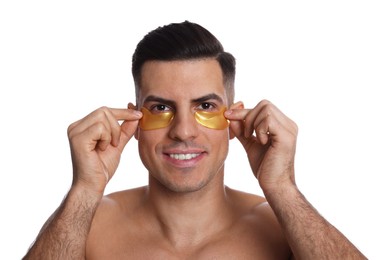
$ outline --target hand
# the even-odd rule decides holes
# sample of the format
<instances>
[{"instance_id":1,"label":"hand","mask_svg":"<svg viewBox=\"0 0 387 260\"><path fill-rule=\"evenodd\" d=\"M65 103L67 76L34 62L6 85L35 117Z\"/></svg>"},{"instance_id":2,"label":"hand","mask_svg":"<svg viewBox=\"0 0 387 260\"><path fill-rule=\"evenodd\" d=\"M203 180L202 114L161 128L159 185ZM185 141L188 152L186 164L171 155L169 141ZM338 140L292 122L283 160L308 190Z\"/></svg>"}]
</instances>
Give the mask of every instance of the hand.
<instances>
[{"instance_id":1,"label":"hand","mask_svg":"<svg viewBox=\"0 0 387 260\"><path fill-rule=\"evenodd\" d=\"M84 118L70 125L68 129L68 136L70 143L73 167L73 185L81 185L102 194L108 182L112 177L118 166L121 154L125 146L136 131L139 120L142 116L141 112L134 110L134 106L130 104L128 109L115 109L103 107L96 110ZM123 120L121 126L117 121Z\"/></svg>"},{"instance_id":2,"label":"hand","mask_svg":"<svg viewBox=\"0 0 387 260\"><path fill-rule=\"evenodd\" d=\"M243 103L238 103L234 104L231 109L225 112L226 118L230 120L230 135L236 136L246 150L252 171L257 178L264 192L272 191L284 185L295 184L294 175L294 161L298 128L296 124L282 113L280 110L267 100L263 100L253 109L243 109Z\"/></svg>"}]
</instances>

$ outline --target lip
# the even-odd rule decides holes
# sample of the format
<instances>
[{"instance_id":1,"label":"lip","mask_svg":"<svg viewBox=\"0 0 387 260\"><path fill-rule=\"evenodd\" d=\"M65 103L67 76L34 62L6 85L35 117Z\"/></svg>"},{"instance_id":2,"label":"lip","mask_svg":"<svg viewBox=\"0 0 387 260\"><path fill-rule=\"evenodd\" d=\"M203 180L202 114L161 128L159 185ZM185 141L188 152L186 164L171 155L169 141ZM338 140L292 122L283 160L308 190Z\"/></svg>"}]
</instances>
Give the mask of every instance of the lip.
<instances>
[{"instance_id":1,"label":"lip","mask_svg":"<svg viewBox=\"0 0 387 260\"><path fill-rule=\"evenodd\" d=\"M180 168L184 168L193 167L195 166L206 156L207 152L197 149L182 150L172 149L174 150L169 150L164 152L163 155L164 159L170 164L175 167ZM193 158L184 160L180 160L170 157L170 154L197 154L199 155Z\"/></svg>"}]
</instances>

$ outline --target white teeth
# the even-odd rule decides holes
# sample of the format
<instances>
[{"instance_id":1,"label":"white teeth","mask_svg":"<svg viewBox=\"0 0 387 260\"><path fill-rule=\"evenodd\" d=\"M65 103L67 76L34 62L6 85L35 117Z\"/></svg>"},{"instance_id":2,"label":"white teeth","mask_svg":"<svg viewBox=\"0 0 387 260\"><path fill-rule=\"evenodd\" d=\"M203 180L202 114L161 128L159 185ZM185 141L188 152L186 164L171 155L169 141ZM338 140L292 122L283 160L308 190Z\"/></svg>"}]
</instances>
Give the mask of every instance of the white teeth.
<instances>
[{"instance_id":1,"label":"white teeth","mask_svg":"<svg viewBox=\"0 0 387 260\"><path fill-rule=\"evenodd\" d=\"M194 158L200 155L198 154L200 153L193 153L191 154L169 154L170 157L177 160L189 160Z\"/></svg>"}]
</instances>

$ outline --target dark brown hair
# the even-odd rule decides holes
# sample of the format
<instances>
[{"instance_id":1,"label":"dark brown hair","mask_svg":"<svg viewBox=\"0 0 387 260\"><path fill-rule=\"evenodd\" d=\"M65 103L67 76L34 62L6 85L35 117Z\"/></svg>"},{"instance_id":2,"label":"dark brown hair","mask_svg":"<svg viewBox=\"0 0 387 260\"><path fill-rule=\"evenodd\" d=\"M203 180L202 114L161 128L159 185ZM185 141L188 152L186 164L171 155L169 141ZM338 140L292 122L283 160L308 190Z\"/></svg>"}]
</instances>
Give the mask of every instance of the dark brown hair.
<instances>
[{"instance_id":1,"label":"dark brown hair","mask_svg":"<svg viewBox=\"0 0 387 260\"><path fill-rule=\"evenodd\" d=\"M235 59L232 54L225 52L222 45L216 37L205 28L197 24L187 21L180 23L172 23L158 28L148 33L138 44L132 58L132 72L135 84L136 98L138 102L141 74L142 67L146 61L165 61L184 60L204 58L213 58L218 61L222 70L224 86L227 93L229 105L233 103L234 95L235 67Z\"/></svg>"}]
</instances>

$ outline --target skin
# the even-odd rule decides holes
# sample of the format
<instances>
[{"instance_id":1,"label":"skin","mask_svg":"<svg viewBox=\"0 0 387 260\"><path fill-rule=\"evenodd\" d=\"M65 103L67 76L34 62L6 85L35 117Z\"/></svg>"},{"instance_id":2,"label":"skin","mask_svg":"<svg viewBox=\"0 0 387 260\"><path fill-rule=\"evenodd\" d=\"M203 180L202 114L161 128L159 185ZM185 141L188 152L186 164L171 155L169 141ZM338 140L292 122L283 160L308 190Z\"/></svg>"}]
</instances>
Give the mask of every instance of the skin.
<instances>
[{"instance_id":1,"label":"skin","mask_svg":"<svg viewBox=\"0 0 387 260\"><path fill-rule=\"evenodd\" d=\"M163 110L172 109L176 113L175 118L169 127L150 131L137 130L136 134L139 144L139 150L142 161L149 172L149 186L130 191L113 194L103 201L96 214L88 240L88 256L93 259L103 259L118 251L121 256L126 254L138 259L150 258L167 259L191 259L221 257L252 259L258 257L269 259L289 259L290 250L273 213L263 198L243 193L224 187L223 181L224 173L224 162L228 152L229 129L221 130L214 130L198 125L192 114L198 110L216 111L227 104L227 95L224 89L220 67L215 60L197 60L173 62L149 62L145 64L142 73L142 84L139 107L144 106L158 113L160 103ZM200 155L191 160L181 161L168 157L170 153L177 154L196 153ZM128 221L129 228L122 231L123 220Z\"/></svg>"},{"instance_id":2,"label":"skin","mask_svg":"<svg viewBox=\"0 0 387 260\"><path fill-rule=\"evenodd\" d=\"M156 113L171 109L175 111L175 119L168 127L150 131L143 131L137 127L141 115L131 103L127 109L101 108L71 125L68 130L74 170L73 184L64 201L43 227L35 243L24 259L285 259L366 259L363 255L337 230L317 213L296 187L294 173L294 161L297 133L297 125L267 100L260 101L254 109L244 109L243 103L227 104L227 94L223 87L221 70L218 63L212 59L197 60L165 62L147 62L142 69L142 83L138 107L144 106ZM140 157L149 172L149 185L103 196L104 189L118 167L120 156L126 144L133 136L138 139ZM252 171L264 193L265 198L237 191L224 186L224 161L228 152L228 141L236 136L246 150ZM200 125L195 121L193 113L198 110L216 110L225 105L230 108L224 114L230 121L230 127L224 130L213 130ZM195 158L184 161L175 160L170 154L195 153Z\"/></svg>"}]
</instances>

